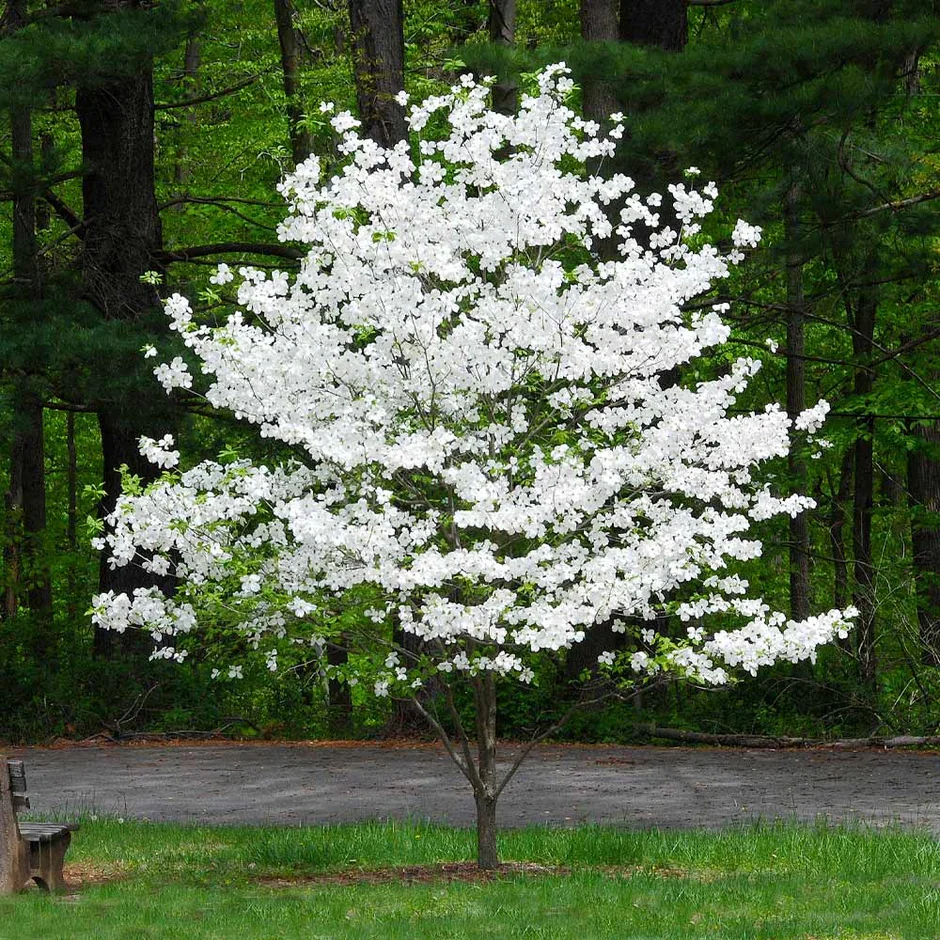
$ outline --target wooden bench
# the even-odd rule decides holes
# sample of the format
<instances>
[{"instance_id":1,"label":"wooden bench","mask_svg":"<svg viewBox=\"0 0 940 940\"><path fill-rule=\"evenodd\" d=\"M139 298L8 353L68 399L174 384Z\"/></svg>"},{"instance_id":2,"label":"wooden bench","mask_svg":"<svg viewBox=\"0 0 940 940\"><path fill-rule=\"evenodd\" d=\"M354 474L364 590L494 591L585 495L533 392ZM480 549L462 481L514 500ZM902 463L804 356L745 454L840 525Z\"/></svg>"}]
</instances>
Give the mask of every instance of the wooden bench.
<instances>
[{"instance_id":1,"label":"wooden bench","mask_svg":"<svg viewBox=\"0 0 940 940\"><path fill-rule=\"evenodd\" d=\"M63 873L64 858L71 839L71 832L79 827L73 824L47 823L19 823L17 817L19 811L30 808L23 761L0 759L0 895L23 890L32 879L41 888L47 891L63 891L67 888Z\"/></svg>"}]
</instances>

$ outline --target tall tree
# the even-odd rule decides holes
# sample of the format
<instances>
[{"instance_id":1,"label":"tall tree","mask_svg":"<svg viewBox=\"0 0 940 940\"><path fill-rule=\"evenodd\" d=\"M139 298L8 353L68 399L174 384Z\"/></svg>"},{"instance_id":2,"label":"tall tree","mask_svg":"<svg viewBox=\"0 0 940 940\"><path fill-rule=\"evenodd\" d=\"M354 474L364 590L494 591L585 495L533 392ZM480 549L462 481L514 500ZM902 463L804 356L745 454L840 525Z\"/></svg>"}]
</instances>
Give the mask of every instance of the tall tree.
<instances>
[{"instance_id":1,"label":"tall tree","mask_svg":"<svg viewBox=\"0 0 940 940\"><path fill-rule=\"evenodd\" d=\"M940 666L940 422L919 422L910 430L916 444L908 451L908 486L911 504L911 527L918 623L924 661L929 665Z\"/></svg>"},{"instance_id":2,"label":"tall tree","mask_svg":"<svg viewBox=\"0 0 940 940\"><path fill-rule=\"evenodd\" d=\"M131 67L120 61L113 70L103 61L93 73L78 77L75 101L84 159L81 270L83 295L104 321L140 331L141 343L147 333L146 322L158 319L162 306L157 290L143 275L161 269L162 226L155 188L154 139L153 52L145 47L136 51ZM134 388L117 385L103 391L96 405L104 465L103 514L111 513L121 492L121 466L145 480L154 478L157 468L139 454L138 438L167 423L166 406L149 385ZM97 22L104 29L124 30L140 21L122 19L122 14L143 11L143 0L119 0L96 5ZM121 572L101 560L99 583L101 590L123 591L152 581L137 567ZM100 653L108 653L112 636L98 630L95 644Z\"/></svg>"},{"instance_id":3,"label":"tall tree","mask_svg":"<svg viewBox=\"0 0 940 940\"><path fill-rule=\"evenodd\" d=\"M784 195L783 213L787 255L785 261L786 292L786 406L788 415L793 419L804 410L806 401L805 338L805 301L803 244L801 237L801 213L800 183L792 177ZM808 513L802 512L789 519L789 552L790 560L789 595L791 616L799 621L810 615L810 539ZM797 440L792 437L788 465L790 478L798 489L805 485L806 463L800 455Z\"/></svg>"},{"instance_id":4,"label":"tall tree","mask_svg":"<svg viewBox=\"0 0 940 940\"><path fill-rule=\"evenodd\" d=\"M13 386L13 434L7 507L12 516L13 538L9 546L7 613L12 614L22 593L33 616L33 652L39 660L48 656L51 642L52 614L52 583L47 557L42 544L46 523L45 458L41 378L25 363ZM11 144L15 186L13 202L13 250L14 302L38 317L42 290L36 243L36 202L32 110L27 103L17 103L10 110ZM27 17L26 0L9 0L6 10L6 29L13 34L25 26ZM25 590L20 592L17 579L25 579Z\"/></svg>"},{"instance_id":5,"label":"tall tree","mask_svg":"<svg viewBox=\"0 0 940 940\"><path fill-rule=\"evenodd\" d=\"M294 164L299 164L309 156L313 148L310 132L304 125L304 111L300 86L300 45L295 24L295 11L291 0L274 0L274 8L280 52L282 77L288 118L288 130Z\"/></svg>"}]
</instances>

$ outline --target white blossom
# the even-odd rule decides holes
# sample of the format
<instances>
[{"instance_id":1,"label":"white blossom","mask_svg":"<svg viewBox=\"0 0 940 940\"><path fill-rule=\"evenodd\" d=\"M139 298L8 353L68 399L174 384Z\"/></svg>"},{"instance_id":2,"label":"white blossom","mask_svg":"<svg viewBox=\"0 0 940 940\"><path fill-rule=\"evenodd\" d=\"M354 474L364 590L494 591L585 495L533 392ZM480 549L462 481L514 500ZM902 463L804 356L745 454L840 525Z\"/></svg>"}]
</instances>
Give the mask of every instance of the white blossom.
<instances>
[{"instance_id":1,"label":"white blossom","mask_svg":"<svg viewBox=\"0 0 940 940\"><path fill-rule=\"evenodd\" d=\"M207 379L206 398L301 457L279 466L207 461L118 500L104 535L112 566L142 563L174 572L179 588L171 599L154 589L95 597L93 619L101 627L149 629L155 636L200 635L204 606L223 593L228 615L241 614L246 644L276 670L278 641L324 650L323 608L362 589L371 592L362 623L380 633L391 624L424 641L438 673L449 680L491 673L531 683L536 652L568 650L606 621L646 644L629 657L630 682L665 674L716 684L776 661L812 659L818 647L844 632L853 613L834 611L794 624L753 596L733 568L760 554L752 522L805 509L813 501L800 495L780 497L758 479L760 464L788 453L790 420L778 406L747 414L735 403L760 363L743 357L717 378L662 387L660 374L693 361L729 338L721 305L689 315L689 303L726 276L739 251L726 256L694 235L718 198L714 184L669 186L667 196L638 194L627 176L595 177L576 169L613 154L621 115L609 136L566 104L572 83L562 64L540 73L538 94L522 97L517 115L495 114L486 105L490 83L463 76L455 90L409 106L409 125L416 136L432 122L444 132L385 150L358 133L359 122L346 111L330 118L344 159L326 175L313 155L280 186L290 208L278 234L307 250L296 275L240 268L236 309L222 323L202 323L179 294L166 301L167 317ZM408 694L423 681L407 658L380 654L367 678L377 696ZM678 607L679 619L693 622L685 637L661 642L655 619L670 595L682 587L693 597ZM166 389L193 386L187 364L179 356L155 370ZM176 466L170 438L141 444L164 467ZM757 245L761 229L739 220L731 236L736 247ZM813 431L826 415L823 402L798 417L796 427ZM593 253L600 239L618 244L613 259ZM220 285L233 277L223 264L212 279ZM676 231L660 225L660 216L679 220ZM241 664L213 674L241 677ZM616 668L611 649L597 663Z\"/></svg>"}]
</instances>

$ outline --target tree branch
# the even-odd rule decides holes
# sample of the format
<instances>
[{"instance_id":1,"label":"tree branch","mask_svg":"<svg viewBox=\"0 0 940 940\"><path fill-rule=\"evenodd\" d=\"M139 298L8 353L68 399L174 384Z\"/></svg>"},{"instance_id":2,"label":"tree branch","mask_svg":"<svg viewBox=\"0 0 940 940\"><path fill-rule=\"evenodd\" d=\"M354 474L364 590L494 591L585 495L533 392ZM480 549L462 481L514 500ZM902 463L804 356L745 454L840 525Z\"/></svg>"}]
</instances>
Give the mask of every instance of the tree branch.
<instances>
[{"instance_id":1,"label":"tree branch","mask_svg":"<svg viewBox=\"0 0 940 940\"><path fill-rule=\"evenodd\" d=\"M177 205L189 203L204 204L223 204L232 203L270 208L283 208L283 203L250 198L222 196L210 197L203 197L183 194L158 205L160 211Z\"/></svg>"},{"instance_id":2,"label":"tree branch","mask_svg":"<svg viewBox=\"0 0 940 940\"><path fill-rule=\"evenodd\" d=\"M184 262L197 258L215 255L239 253L266 255L297 261L305 257L305 251L286 245L240 242L230 242L183 248L170 249L154 254L155 259L164 263Z\"/></svg>"},{"instance_id":3,"label":"tree branch","mask_svg":"<svg viewBox=\"0 0 940 940\"><path fill-rule=\"evenodd\" d=\"M233 94L258 81L264 73L258 73L240 81L229 87L215 92L177 102L156 103L153 107L155 111L183 108L188 108Z\"/></svg>"},{"instance_id":4,"label":"tree branch","mask_svg":"<svg viewBox=\"0 0 940 940\"><path fill-rule=\"evenodd\" d=\"M497 799L512 779L527 757L536 746L547 738L561 730L575 713L581 709L594 704L598 704L611 698L617 698L621 700L628 701L638 694L639 690L628 696L624 696L619 692L612 690L594 698L586 700L580 700L572 705L556 722L534 737L523 747L497 788L495 795Z\"/></svg>"},{"instance_id":5,"label":"tree branch","mask_svg":"<svg viewBox=\"0 0 940 940\"><path fill-rule=\"evenodd\" d=\"M885 203L846 217L841 221L845 221L866 218L887 211L897 211L925 202L940 198L940 190L933 190L916 196Z\"/></svg>"},{"instance_id":6,"label":"tree branch","mask_svg":"<svg viewBox=\"0 0 940 940\"><path fill-rule=\"evenodd\" d=\"M256 228L273 233L277 230L275 226L268 225L253 219L225 201L207 198L185 197L172 200L160 206L158 210L184 204L207 205L228 213L232 214Z\"/></svg>"}]
</instances>

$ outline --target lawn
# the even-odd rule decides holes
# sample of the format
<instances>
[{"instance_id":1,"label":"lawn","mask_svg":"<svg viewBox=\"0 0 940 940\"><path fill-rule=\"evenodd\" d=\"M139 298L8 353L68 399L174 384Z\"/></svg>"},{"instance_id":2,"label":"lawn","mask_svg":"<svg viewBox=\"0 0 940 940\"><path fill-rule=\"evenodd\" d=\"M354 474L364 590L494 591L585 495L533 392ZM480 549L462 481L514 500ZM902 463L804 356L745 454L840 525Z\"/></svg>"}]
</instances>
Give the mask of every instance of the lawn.
<instances>
[{"instance_id":1,"label":"lawn","mask_svg":"<svg viewBox=\"0 0 940 940\"><path fill-rule=\"evenodd\" d=\"M86 819L69 853L71 879L82 884L72 895L51 897L35 892L0 900L0 939L39 937L57 940L160 938L383 938L577 938L815 938L934 938L940 935L940 845L925 833L779 825L716 832L632 831L617 828L531 829L504 833L500 847L505 860L533 863L489 880L455 880L453 863L474 857L470 831L417 824L372 824L310 828L213 828Z\"/></svg>"}]
</instances>

